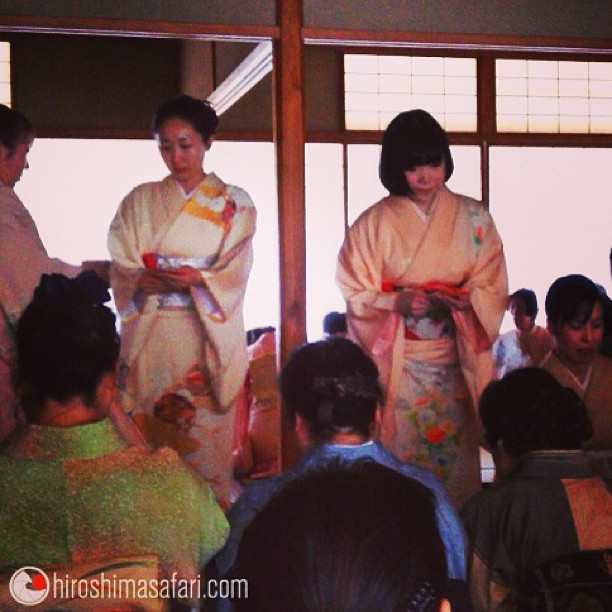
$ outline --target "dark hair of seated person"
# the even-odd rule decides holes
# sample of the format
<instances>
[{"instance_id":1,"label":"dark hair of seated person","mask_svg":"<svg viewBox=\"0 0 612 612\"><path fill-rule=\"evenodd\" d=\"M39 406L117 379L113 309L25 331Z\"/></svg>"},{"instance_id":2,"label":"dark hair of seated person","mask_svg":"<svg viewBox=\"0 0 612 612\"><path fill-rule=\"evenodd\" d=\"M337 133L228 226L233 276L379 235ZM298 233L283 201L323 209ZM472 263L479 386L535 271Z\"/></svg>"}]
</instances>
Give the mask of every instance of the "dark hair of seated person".
<instances>
[{"instance_id":1,"label":"dark hair of seated person","mask_svg":"<svg viewBox=\"0 0 612 612\"><path fill-rule=\"evenodd\" d=\"M377 406L382 399L382 391L379 383L377 366L356 343L341 337L331 337L320 341L297 347L290 355L279 376L279 387L284 409L290 422L294 425L296 413L303 420L314 440L324 442L333 438L336 434L347 430L369 437Z\"/></svg>"},{"instance_id":2,"label":"dark hair of seated person","mask_svg":"<svg viewBox=\"0 0 612 612\"><path fill-rule=\"evenodd\" d=\"M518 300L523 302L525 309L525 314L534 320L538 313L538 306L536 294L532 289L522 288L511 294L508 298L509 305Z\"/></svg>"},{"instance_id":3,"label":"dark hair of seated person","mask_svg":"<svg viewBox=\"0 0 612 612\"><path fill-rule=\"evenodd\" d=\"M115 314L103 303L109 300L108 285L92 271L85 271L73 280L60 274L43 275L30 303L25 309L19 320L16 334L17 366L14 383L28 421L35 424L45 400L54 400L63 404L73 398L81 398L86 405L94 404L97 387L103 375L114 371L118 358L120 345L115 323Z\"/></svg>"},{"instance_id":4,"label":"dark hair of seated person","mask_svg":"<svg viewBox=\"0 0 612 612\"><path fill-rule=\"evenodd\" d=\"M437 528L432 495L423 485L375 462L361 461L346 467L336 463L305 475L283 487L246 529L239 547L236 564L230 576L248 580L249 597L233 601L238 612L351 612L355 611L390 612L438 611L441 601L446 597L447 579L444 548Z\"/></svg>"},{"instance_id":5,"label":"dark hair of seated person","mask_svg":"<svg viewBox=\"0 0 612 612\"><path fill-rule=\"evenodd\" d=\"M583 325L589 318L597 302L603 305L604 299L594 282L585 276L578 274L573 274L558 278L551 284L545 299L545 309L550 328L553 334L557 333L563 325L576 321Z\"/></svg>"},{"instance_id":6,"label":"dark hair of seated person","mask_svg":"<svg viewBox=\"0 0 612 612\"><path fill-rule=\"evenodd\" d=\"M549 450L576 450L581 448L582 443L591 437L593 432L585 404L572 389L562 386L552 374L540 368L530 367L515 370L507 374L502 379L490 382L482 393L479 404L479 414L485 433L486 443L493 449L501 439L505 451L514 457L518 457L532 451Z\"/></svg>"},{"instance_id":7,"label":"dark hair of seated person","mask_svg":"<svg viewBox=\"0 0 612 612\"><path fill-rule=\"evenodd\" d=\"M334 311L331 311L324 316L323 321L323 330L325 334L332 335L344 333L347 334L347 326L346 313Z\"/></svg>"}]
</instances>

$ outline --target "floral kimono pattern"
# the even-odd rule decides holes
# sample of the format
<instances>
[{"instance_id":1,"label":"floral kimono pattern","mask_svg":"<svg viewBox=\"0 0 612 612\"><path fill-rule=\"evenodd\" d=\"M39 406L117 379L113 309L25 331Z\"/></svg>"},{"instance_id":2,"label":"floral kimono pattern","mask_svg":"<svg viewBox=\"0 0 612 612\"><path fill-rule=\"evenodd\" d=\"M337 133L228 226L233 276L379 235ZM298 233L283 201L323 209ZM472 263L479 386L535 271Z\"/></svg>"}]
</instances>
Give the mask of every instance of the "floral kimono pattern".
<instances>
[{"instance_id":1,"label":"floral kimono pattern","mask_svg":"<svg viewBox=\"0 0 612 612\"><path fill-rule=\"evenodd\" d=\"M385 198L363 213L349 230L339 255L336 280L347 302L347 321L350 335L372 356L378 366L385 395L385 401L380 438L385 445L402 459L415 461L433 469L443 480L457 507L480 487L479 466L479 425L474 407L481 391L492 376L493 368L490 346L497 334L506 305L507 279L502 244L492 219L481 203L443 188L433 204L431 218L422 220L407 198L394 196ZM465 312L431 308L423 317L402 317L394 311L396 291L416 286L424 289L469 296L470 310Z\"/></svg>"}]
</instances>

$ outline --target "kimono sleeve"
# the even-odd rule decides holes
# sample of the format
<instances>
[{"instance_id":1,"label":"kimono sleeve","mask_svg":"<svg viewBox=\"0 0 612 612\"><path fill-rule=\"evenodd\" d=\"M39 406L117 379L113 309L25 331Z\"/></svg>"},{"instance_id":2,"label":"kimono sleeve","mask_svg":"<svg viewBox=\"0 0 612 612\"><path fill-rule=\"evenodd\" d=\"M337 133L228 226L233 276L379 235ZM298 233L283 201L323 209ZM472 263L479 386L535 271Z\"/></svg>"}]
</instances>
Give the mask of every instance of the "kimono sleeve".
<instances>
[{"instance_id":1,"label":"kimono sleeve","mask_svg":"<svg viewBox=\"0 0 612 612\"><path fill-rule=\"evenodd\" d=\"M230 192L236 207L235 213L231 220L231 224L215 263L208 268L202 271L202 277L205 283L205 289L216 305L214 315L222 322L228 321L241 309L253 260L252 240L256 229L256 210L249 196L244 190L234 187ZM196 301L202 306L204 301L208 301L208 296L201 294L197 288L194 292Z\"/></svg>"},{"instance_id":2,"label":"kimono sleeve","mask_svg":"<svg viewBox=\"0 0 612 612\"><path fill-rule=\"evenodd\" d=\"M480 243L477 257L466 284L470 294L471 305L483 329L486 333L491 344L497 336L507 304L508 284L506 265L502 242L491 215L482 208L478 213L471 211L473 235L472 239Z\"/></svg>"},{"instance_id":3,"label":"kimono sleeve","mask_svg":"<svg viewBox=\"0 0 612 612\"><path fill-rule=\"evenodd\" d=\"M107 242L107 246L112 260L111 275L111 284L113 289L114 297L119 313L124 314L133 303L133 299L137 291L137 284L143 269L142 252L147 250L143 245L139 232L143 232L146 228L139 228L140 224L134 212L140 199L137 188L129 194L122 201L110 226Z\"/></svg>"},{"instance_id":4,"label":"kimono sleeve","mask_svg":"<svg viewBox=\"0 0 612 612\"><path fill-rule=\"evenodd\" d=\"M0 221L0 258L2 269L2 281L1 294L2 307L8 320L14 323L31 299L35 288L38 284L43 273L60 273L72 278L81 271L80 267L69 264L59 259L50 258L39 237L36 227L32 221L31 230L14 221L8 216L1 216Z\"/></svg>"},{"instance_id":5,"label":"kimono sleeve","mask_svg":"<svg viewBox=\"0 0 612 612\"><path fill-rule=\"evenodd\" d=\"M343 296L353 307L364 306L393 312L395 299L393 293L382 292L382 276L383 264L381 260L383 249L379 237L384 234L380 227L382 210L378 204L364 213L348 231L338 257L336 276L336 282Z\"/></svg>"}]
</instances>

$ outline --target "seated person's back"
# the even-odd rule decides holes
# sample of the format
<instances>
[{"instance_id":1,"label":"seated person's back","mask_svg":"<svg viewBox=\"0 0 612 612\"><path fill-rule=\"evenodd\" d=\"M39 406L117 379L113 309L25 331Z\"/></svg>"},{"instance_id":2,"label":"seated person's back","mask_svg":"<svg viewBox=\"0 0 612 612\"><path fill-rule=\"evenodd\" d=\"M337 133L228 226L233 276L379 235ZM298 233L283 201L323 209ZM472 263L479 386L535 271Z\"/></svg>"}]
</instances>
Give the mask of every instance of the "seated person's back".
<instances>
[{"instance_id":1,"label":"seated person's back","mask_svg":"<svg viewBox=\"0 0 612 612\"><path fill-rule=\"evenodd\" d=\"M479 411L487 443L496 464L498 483L469 499L461 512L472 550L469 578L473 604L476 610L517 609L515 599L526 574L558 556L586 549L606 548L612 546L612 498L603 481L594 472L580 446L592 433L585 405L571 389L562 387L551 374L539 368L517 369L486 387L480 400Z\"/></svg>"},{"instance_id":2,"label":"seated person's back","mask_svg":"<svg viewBox=\"0 0 612 612\"><path fill-rule=\"evenodd\" d=\"M9 437L0 451L0 572L5 573L24 565L67 564L122 556L156 554L164 577L195 578L206 561L224 544L228 525L207 484L198 480L169 448L153 452L141 446L128 446L106 415L115 392L114 373L120 346L113 314L103 303L109 296L97 277L85 273L73 280L59 275L45 275L19 322L17 333L17 388L28 422Z\"/></svg>"},{"instance_id":3,"label":"seated person's back","mask_svg":"<svg viewBox=\"0 0 612 612\"><path fill-rule=\"evenodd\" d=\"M247 528L241 543L232 577L249 580L249 598L234 600L238 612L324 611L345 612L360 610L371 612L436 612L449 609L446 601L447 581L444 547L437 528L432 494L426 487L372 461L362 461L348 466L332 465L294 480L277 494Z\"/></svg>"},{"instance_id":4,"label":"seated person's back","mask_svg":"<svg viewBox=\"0 0 612 612\"><path fill-rule=\"evenodd\" d=\"M215 558L216 569L223 576L233 564L238 546L244 530L277 491L299 476L332 460L340 460L346 464L365 459L377 462L405 476L416 480L432 490L439 530L446 549L448 570L451 580L451 604L467 596L465 562L464 534L460 522L440 481L430 470L402 461L373 439L377 419L377 408L382 395L376 366L358 345L345 338L334 337L297 347L281 370L279 385L283 408L286 412L287 420L295 426L297 437L306 453L296 464L278 477L252 481L228 513L231 529L227 544Z\"/></svg>"}]
</instances>

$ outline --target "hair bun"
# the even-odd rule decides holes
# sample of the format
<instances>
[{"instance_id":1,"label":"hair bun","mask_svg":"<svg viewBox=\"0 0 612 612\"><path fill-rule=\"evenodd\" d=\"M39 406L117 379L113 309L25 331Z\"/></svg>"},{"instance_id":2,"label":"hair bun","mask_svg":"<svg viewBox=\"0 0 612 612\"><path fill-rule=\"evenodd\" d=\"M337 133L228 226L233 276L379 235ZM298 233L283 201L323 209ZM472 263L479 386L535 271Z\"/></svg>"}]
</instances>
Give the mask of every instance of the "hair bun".
<instances>
[{"instance_id":1,"label":"hair bun","mask_svg":"<svg viewBox=\"0 0 612 612\"><path fill-rule=\"evenodd\" d=\"M56 273L50 274L42 274L40 282L33 295L33 301L38 301L59 300L79 297L84 298L92 304L97 304L102 305L111 300L108 283L100 277L92 270L87 270L82 272L74 278L69 278L61 274Z\"/></svg>"}]
</instances>

